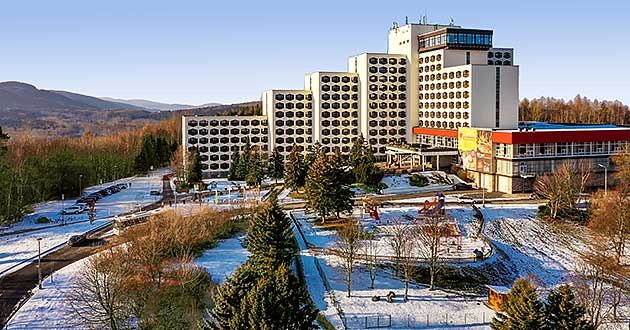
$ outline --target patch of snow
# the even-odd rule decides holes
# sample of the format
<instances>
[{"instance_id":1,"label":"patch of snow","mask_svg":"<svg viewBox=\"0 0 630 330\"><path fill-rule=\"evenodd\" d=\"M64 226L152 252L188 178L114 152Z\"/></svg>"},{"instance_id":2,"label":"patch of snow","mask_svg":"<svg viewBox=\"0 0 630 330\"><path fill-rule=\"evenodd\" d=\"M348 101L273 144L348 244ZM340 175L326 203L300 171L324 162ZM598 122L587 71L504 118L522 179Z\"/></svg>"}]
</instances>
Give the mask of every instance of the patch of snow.
<instances>
[{"instance_id":1,"label":"patch of snow","mask_svg":"<svg viewBox=\"0 0 630 330\"><path fill-rule=\"evenodd\" d=\"M223 240L217 244L217 246L211 249L206 250L201 256L195 259L196 264L206 269L216 283L221 284L229 277L233 274L238 267L246 262L250 254L250 252L242 246L242 242L245 236L241 236Z\"/></svg>"},{"instance_id":2,"label":"patch of snow","mask_svg":"<svg viewBox=\"0 0 630 330\"><path fill-rule=\"evenodd\" d=\"M77 316L73 311L71 304L71 291L81 270L89 259L86 258L69 265L54 273L52 277L46 278L43 282L43 289L34 289L33 294L16 313L6 325L5 330L32 329L47 329L51 330L62 329L88 329L88 327L80 324Z\"/></svg>"}]
</instances>

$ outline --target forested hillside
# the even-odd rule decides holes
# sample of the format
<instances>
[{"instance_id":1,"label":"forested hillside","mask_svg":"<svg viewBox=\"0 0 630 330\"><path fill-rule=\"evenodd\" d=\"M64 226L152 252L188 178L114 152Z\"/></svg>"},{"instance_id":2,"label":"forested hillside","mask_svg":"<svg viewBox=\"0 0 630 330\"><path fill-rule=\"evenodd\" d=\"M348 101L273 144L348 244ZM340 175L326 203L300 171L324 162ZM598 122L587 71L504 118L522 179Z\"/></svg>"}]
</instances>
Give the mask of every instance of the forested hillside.
<instances>
[{"instance_id":1,"label":"forested hillside","mask_svg":"<svg viewBox=\"0 0 630 330\"><path fill-rule=\"evenodd\" d=\"M607 101L591 100L585 97L578 95L573 100L565 101L561 99L556 99L548 97L543 97L530 100L526 98L522 100L520 104L519 119L522 121L536 121L560 123L589 124L613 124L626 125L630 124L630 108L619 101Z\"/></svg>"}]
</instances>

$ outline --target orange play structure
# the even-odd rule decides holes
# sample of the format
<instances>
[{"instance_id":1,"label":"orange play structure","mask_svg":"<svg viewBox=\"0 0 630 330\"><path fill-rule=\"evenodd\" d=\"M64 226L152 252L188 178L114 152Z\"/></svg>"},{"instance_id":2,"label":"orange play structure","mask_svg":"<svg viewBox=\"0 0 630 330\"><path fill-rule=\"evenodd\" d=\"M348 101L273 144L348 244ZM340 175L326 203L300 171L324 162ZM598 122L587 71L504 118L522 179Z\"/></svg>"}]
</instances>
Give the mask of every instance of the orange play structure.
<instances>
[{"instance_id":1,"label":"orange play structure","mask_svg":"<svg viewBox=\"0 0 630 330\"><path fill-rule=\"evenodd\" d=\"M378 211L378 202L375 201L371 199L366 195L363 199L363 207L365 212L369 214L375 220L379 221L380 217Z\"/></svg>"}]
</instances>

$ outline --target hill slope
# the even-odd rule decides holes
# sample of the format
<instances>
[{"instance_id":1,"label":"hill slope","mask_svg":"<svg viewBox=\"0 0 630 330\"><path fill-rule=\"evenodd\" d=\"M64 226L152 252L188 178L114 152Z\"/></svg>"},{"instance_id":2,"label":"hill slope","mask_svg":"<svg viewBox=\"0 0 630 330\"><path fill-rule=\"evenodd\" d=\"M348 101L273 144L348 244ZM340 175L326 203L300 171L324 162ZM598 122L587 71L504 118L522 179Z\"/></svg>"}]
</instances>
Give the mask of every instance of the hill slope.
<instances>
[{"instance_id":1,"label":"hill slope","mask_svg":"<svg viewBox=\"0 0 630 330\"><path fill-rule=\"evenodd\" d=\"M174 104L170 104L141 99L119 99L107 97L100 98L107 101L121 103L143 108L148 110L159 111L173 111L204 107L215 106L221 105L218 103L211 103L200 105Z\"/></svg>"}]
</instances>

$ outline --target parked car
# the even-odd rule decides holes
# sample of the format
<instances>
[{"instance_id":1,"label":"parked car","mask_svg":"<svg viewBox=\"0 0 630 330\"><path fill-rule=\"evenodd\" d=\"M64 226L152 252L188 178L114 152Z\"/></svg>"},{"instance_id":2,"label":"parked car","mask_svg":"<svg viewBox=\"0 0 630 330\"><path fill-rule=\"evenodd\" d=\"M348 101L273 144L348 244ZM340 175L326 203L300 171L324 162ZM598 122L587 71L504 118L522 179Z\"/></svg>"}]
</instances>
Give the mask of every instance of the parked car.
<instances>
[{"instance_id":1,"label":"parked car","mask_svg":"<svg viewBox=\"0 0 630 330\"><path fill-rule=\"evenodd\" d=\"M66 214L79 214L83 212L84 210L84 208L80 206L76 205L73 205L62 209L61 213L65 215Z\"/></svg>"},{"instance_id":2,"label":"parked car","mask_svg":"<svg viewBox=\"0 0 630 330\"><path fill-rule=\"evenodd\" d=\"M77 206L82 207L84 211L88 209L89 207L87 202L80 202L78 201L74 204Z\"/></svg>"},{"instance_id":3,"label":"parked car","mask_svg":"<svg viewBox=\"0 0 630 330\"><path fill-rule=\"evenodd\" d=\"M469 204L476 204L478 201L475 199L471 197L465 196L459 196L458 199L460 203Z\"/></svg>"},{"instance_id":4,"label":"parked car","mask_svg":"<svg viewBox=\"0 0 630 330\"><path fill-rule=\"evenodd\" d=\"M156 190L152 190L150 193L151 196L157 196L161 195L161 192Z\"/></svg>"},{"instance_id":5,"label":"parked car","mask_svg":"<svg viewBox=\"0 0 630 330\"><path fill-rule=\"evenodd\" d=\"M472 186L470 184L462 182L461 182L454 185L454 190L471 190L472 188Z\"/></svg>"},{"instance_id":6,"label":"parked car","mask_svg":"<svg viewBox=\"0 0 630 330\"><path fill-rule=\"evenodd\" d=\"M126 189L128 188L128 184L126 183L120 183L116 185L121 189Z\"/></svg>"},{"instance_id":7,"label":"parked car","mask_svg":"<svg viewBox=\"0 0 630 330\"><path fill-rule=\"evenodd\" d=\"M85 238L87 237L83 234L79 235L74 235L70 237L67 243L70 247L78 246L85 242L87 238Z\"/></svg>"}]
</instances>

